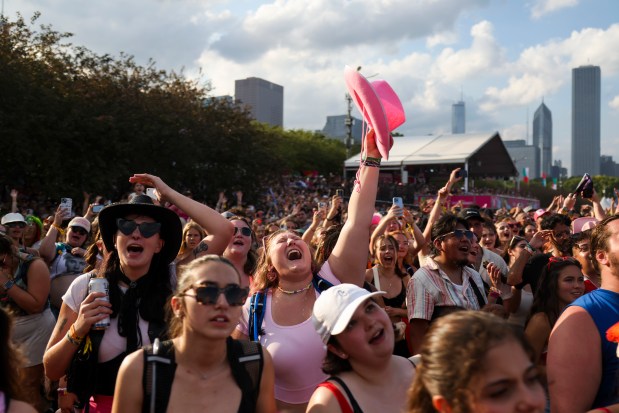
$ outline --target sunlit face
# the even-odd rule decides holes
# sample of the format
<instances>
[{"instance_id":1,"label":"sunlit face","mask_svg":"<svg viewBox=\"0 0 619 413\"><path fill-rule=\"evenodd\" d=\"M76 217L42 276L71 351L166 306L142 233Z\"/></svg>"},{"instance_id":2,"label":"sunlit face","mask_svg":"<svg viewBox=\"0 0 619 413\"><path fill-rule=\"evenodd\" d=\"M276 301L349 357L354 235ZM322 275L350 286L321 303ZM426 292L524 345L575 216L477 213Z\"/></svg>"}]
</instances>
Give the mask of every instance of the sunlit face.
<instances>
[{"instance_id":1,"label":"sunlit face","mask_svg":"<svg viewBox=\"0 0 619 413\"><path fill-rule=\"evenodd\" d=\"M132 272L145 274L147 273L154 254L160 252L164 244L164 240L160 238L160 234L155 234L147 238L142 235L138 227L129 235L125 235L118 229L115 236L115 244L123 270L131 270ZM156 222L154 218L147 216L129 215L123 219L135 221L138 224Z\"/></svg>"},{"instance_id":2,"label":"sunlit face","mask_svg":"<svg viewBox=\"0 0 619 413\"><path fill-rule=\"evenodd\" d=\"M472 398L470 411L478 413L496 413L543 412L546 404L545 393L540 380L540 376L535 365L531 361L520 344L511 339L502 341L488 351L483 361L483 370L470 381L469 388Z\"/></svg>"},{"instance_id":3,"label":"sunlit face","mask_svg":"<svg viewBox=\"0 0 619 413\"><path fill-rule=\"evenodd\" d=\"M527 244L527 241L523 240L522 240L520 241L519 241L508 250L508 253L510 257L510 260L513 261L518 257Z\"/></svg>"},{"instance_id":4,"label":"sunlit face","mask_svg":"<svg viewBox=\"0 0 619 413\"><path fill-rule=\"evenodd\" d=\"M556 248L562 252L567 253L571 251L571 231L569 227L562 223L558 223L560 224L556 224L554 228L552 228L552 241Z\"/></svg>"},{"instance_id":5,"label":"sunlit face","mask_svg":"<svg viewBox=\"0 0 619 413\"><path fill-rule=\"evenodd\" d=\"M392 241L386 238L382 238L376 242L375 249L375 253L378 261L382 267L388 268L392 268L395 266L396 258L396 247Z\"/></svg>"},{"instance_id":6,"label":"sunlit face","mask_svg":"<svg viewBox=\"0 0 619 413\"><path fill-rule=\"evenodd\" d=\"M478 240L475 236L471 242L471 247L469 251L468 262L472 265L476 265L478 257L482 254L481 247L477 241Z\"/></svg>"},{"instance_id":7,"label":"sunlit face","mask_svg":"<svg viewBox=\"0 0 619 413\"><path fill-rule=\"evenodd\" d=\"M574 242L572 246L573 257L581 264L583 273L588 275L596 272L591 260L590 245L590 238L586 238L579 241Z\"/></svg>"},{"instance_id":8,"label":"sunlit face","mask_svg":"<svg viewBox=\"0 0 619 413\"><path fill-rule=\"evenodd\" d=\"M574 265L570 265L562 269L558 277L557 293L559 300L563 305L567 305L571 303L576 299L583 295L584 291L584 278L580 268Z\"/></svg>"},{"instance_id":9,"label":"sunlit face","mask_svg":"<svg viewBox=\"0 0 619 413\"><path fill-rule=\"evenodd\" d=\"M201 240L201 236L200 232L196 229L195 228L191 228L186 231L184 240L187 247L190 251L197 247L199 243Z\"/></svg>"},{"instance_id":10,"label":"sunlit face","mask_svg":"<svg viewBox=\"0 0 619 413\"><path fill-rule=\"evenodd\" d=\"M458 265L466 265L469 261L469 253L471 249L471 241L465 235L460 238L456 237L452 232L440 238L440 240L436 239L434 243L438 243L440 255L445 259L445 261L454 263ZM469 231L461 224L457 224L456 229L463 231Z\"/></svg>"},{"instance_id":11,"label":"sunlit face","mask_svg":"<svg viewBox=\"0 0 619 413\"><path fill-rule=\"evenodd\" d=\"M311 254L309 248L299 235L290 231L284 231L274 236L270 241L268 245L268 253L272 264L274 268L280 276L285 276L285 273L290 272L305 274L311 271Z\"/></svg>"},{"instance_id":12,"label":"sunlit face","mask_svg":"<svg viewBox=\"0 0 619 413\"><path fill-rule=\"evenodd\" d=\"M336 336L338 345L341 350L348 355L350 362L364 362L373 355L377 355L383 357L390 355L393 351L395 338L391 321L386 312L372 300L368 299L356 309L352 317L345 330Z\"/></svg>"},{"instance_id":13,"label":"sunlit face","mask_svg":"<svg viewBox=\"0 0 619 413\"><path fill-rule=\"evenodd\" d=\"M527 224L524 229L524 235L528 242L529 242L537 231L536 226L533 224Z\"/></svg>"},{"instance_id":14,"label":"sunlit face","mask_svg":"<svg viewBox=\"0 0 619 413\"><path fill-rule=\"evenodd\" d=\"M510 227L508 222L501 222L496 224L497 234L498 232L499 240L502 242L509 242L511 239L513 235Z\"/></svg>"},{"instance_id":15,"label":"sunlit face","mask_svg":"<svg viewBox=\"0 0 619 413\"><path fill-rule=\"evenodd\" d=\"M245 221L241 220L234 220L230 222L235 226L234 234L227 247L224 253L224 256L229 257L235 254L241 256L246 257L251 247L252 240L251 236L251 232L250 228Z\"/></svg>"},{"instance_id":16,"label":"sunlit face","mask_svg":"<svg viewBox=\"0 0 619 413\"><path fill-rule=\"evenodd\" d=\"M402 258L406 257L407 254L409 249L409 243L410 243L408 239L405 234L400 233L396 233L392 235L395 240L396 240L398 245L397 254L398 258Z\"/></svg>"},{"instance_id":17,"label":"sunlit face","mask_svg":"<svg viewBox=\"0 0 619 413\"><path fill-rule=\"evenodd\" d=\"M72 247L82 247L86 241L88 237L88 232L84 228L77 226L72 226L67 229L66 238L66 242Z\"/></svg>"},{"instance_id":18,"label":"sunlit face","mask_svg":"<svg viewBox=\"0 0 619 413\"><path fill-rule=\"evenodd\" d=\"M179 311L184 313L183 328L186 332L202 335L208 338L226 339L232 332L238 323L243 307L230 305L223 294L219 294L215 304L202 304L197 302L195 298L195 290L191 288L185 292L186 296L182 297L173 297L172 306L176 315ZM192 270L192 275L194 279L193 285L213 286L221 288L231 285L239 285L239 276L234 269L228 264L216 261L210 261Z\"/></svg>"},{"instance_id":19,"label":"sunlit face","mask_svg":"<svg viewBox=\"0 0 619 413\"><path fill-rule=\"evenodd\" d=\"M6 235L8 235L11 239L16 240L20 240L22 237L24 233L26 227L26 223L22 222L12 222L4 225L6 230Z\"/></svg>"},{"instance_id":20,"label":"sunlit face","mask_svg":"<svg viewBox=\"0 0 619 413\"><path fill-rule=\"evenodd\" d=\"M482 231L481 239L480 244L485 248L494 248L496 242L497 234L492 230L485 227L484 227Z\"/></svg>"}]
</instances>

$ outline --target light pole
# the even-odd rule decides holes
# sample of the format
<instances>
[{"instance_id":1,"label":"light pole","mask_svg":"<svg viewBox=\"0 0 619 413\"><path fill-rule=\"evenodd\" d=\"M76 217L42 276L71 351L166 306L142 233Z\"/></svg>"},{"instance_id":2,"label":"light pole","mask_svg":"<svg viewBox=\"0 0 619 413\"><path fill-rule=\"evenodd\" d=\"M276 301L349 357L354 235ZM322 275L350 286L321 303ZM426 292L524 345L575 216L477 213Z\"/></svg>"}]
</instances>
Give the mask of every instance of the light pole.
<instances>
[{"instance_id":1,"label":"light pole","mask_svg":"<svg viewBox=\"0 0 619 413\"><path fill-rule=\"evenodd\" d=\"M347 152L347 159L351 157L352 137L352 124L353 122L351 114L352 108L352 99L349 93L345 93L345 99L347 103L347 113L345 121L346 131L346 137L345 141Z\"/></svg>"}]
</instances>

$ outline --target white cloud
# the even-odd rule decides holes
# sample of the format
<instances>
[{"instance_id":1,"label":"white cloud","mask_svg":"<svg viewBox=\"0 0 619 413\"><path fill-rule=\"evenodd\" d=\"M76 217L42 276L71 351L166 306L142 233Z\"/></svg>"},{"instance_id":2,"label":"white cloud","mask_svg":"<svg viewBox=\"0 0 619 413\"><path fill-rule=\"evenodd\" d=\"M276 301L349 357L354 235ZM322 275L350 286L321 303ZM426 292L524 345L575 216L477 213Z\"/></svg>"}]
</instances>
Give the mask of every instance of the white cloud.
<instances>
[{"instance_id":1,"label":"white cloud","mask_svg":"<svg viewBox=\"0 0 619 413\"><path fill-rule=\"evenodd\" d=\"M427 37L426 42L426 47L431 48L442 45L449 45L454 44L458 39L458 35L454 32L441 32Z\"/></svg>"},{"instance_id":2,"label":"white cloud","mask_svg":"<svg viewBox=\"0 0 619 413\"><path fill-rule=\"evenodd\" d=\"M577 6L580 0L536 0L533 5L531 9L531 16L536 19L537 19L545 15L565 8Z\"/></svg>"},{"instance_id":3,"label":"white cloud","mask_svg":"<svg viewBox=\"0 0 619 413\"><path fill-rule=\"evenodd\" d=\"M611 107L611 108L619 111L619 95L617 96L615 96L609 103L609 107Z\"/></svg>"}]
</instances>

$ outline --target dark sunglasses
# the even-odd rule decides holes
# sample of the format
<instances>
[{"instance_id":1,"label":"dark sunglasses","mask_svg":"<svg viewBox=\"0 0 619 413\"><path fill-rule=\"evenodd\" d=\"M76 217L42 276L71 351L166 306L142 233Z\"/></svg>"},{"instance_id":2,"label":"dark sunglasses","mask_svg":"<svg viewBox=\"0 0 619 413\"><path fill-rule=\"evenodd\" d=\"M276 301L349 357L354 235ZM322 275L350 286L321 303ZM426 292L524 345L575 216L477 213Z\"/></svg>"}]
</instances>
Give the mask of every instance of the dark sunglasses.
<instances>
[{"instance_id":1,"label":"dark sunglasses","mask_svg":"<svg viewBox=\"0 0 619 413\"><path fill-rule=\"evenodd\" d=\"M161 223L157 222L145 222L138 224L133 220L127 220L119 217L116 221L118 229L125 235L131 235L137 227L144 238L149 238L156 234L160 233L161 227Z\"/></svg>"},{"instance_id":2,"label":"dark sunglasses","mask_svg":"<svg viewBox=\"0 0 619 413\"><path fill-rule=\"evenodd\" d=\"M443 238L450 235L454 235L456 239L460 240L464 237L468 238L467 239L467 240L472 241L474 237L474 233L469 230L465 230L457 229L453 231L442 235L437 238Z\"/></svg>"},{"instance_id":3,"label":"dark sunglasses","mask_svg":"<svg viewBox=\"0 0 619 413\"><path fill-rule=\"evenodd\" d=\"M14 227L20 228L24 228L26 227L26 223L24 222L12 222L4 224L5 227L12 228L16 228Z\"/></svg>"},{"instance_id":4,"label":"dark sunglasses","mask_svg":"<svg viewBox=\"0 0 619 413\"><path fill-rule=\"evenodd\" d=\"M71 228L72 232L74 232L80 235L87 235L88 233L84 228L76 226L73 226L69 228Z\"/></svg>"},{"instance_id":5,"label":"dark sunglasses","mask_svg":"<svg viewBox=\"0 0 619 413\"><path fill-rule=\"evenodd\" d=\"M196 285L192 287L195 292L195 295L185 294L180 294L183 296L194 297L199 304L206 305L212 305L217 302L219 295L223 293L225 298L229 305L234 306L242 306L245 302L249 292L249 288L241 288L239 285L233 284L222 288L212 285Z\"/></svg>"},{"instance_id":6,"label":"dark sunglasses","mask_svg":"<svg viewBox=\"0 0 619 413\"><path fill-rule=\"evenodd\" d=\"M242 235L247 237L251 236L252 231L251 230L249 227L244 227L238 228L240 227L234 227L234 234L232 235L235 235L240 231Z\"/></svg>"}]
</instances>

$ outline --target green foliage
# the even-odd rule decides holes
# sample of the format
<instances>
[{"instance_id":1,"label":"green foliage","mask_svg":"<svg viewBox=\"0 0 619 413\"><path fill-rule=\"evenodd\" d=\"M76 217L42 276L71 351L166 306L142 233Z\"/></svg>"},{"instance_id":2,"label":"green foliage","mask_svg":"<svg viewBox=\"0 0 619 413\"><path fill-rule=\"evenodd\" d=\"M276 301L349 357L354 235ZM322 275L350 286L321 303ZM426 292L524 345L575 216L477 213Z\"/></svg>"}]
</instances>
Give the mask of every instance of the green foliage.
<instances>
[{"instance_id":1,"label":"green foliage","mask_svg":"<svg viewBox=\"0 0 619 413\"><path fill-rule=\"evenodd\" d=\"M159 70L151 60L145 67L137 65L132 57L121 53L119 57L97 54L68 42L72 34L55 32L50 26L34 27L39 15L35 14L28 24L21 16L14 23L3 19L0 34L0 127L4 152L0 181L21 191L42 193L54 198L65 196L79 197L83 191L104 194L116 198L129 190L128 176L138 172L148 172L158 175L176 189L190 189L200 199L214 199L221 189L242 190L249 201L262 182L289 172L317 169L321 173L340 172L346 149L340 143L308 131L286 131L252 122L246 112L228 103L208 100L211 85L201 80L187 80L181 74Z\"/></svg>"}]
</instances>

